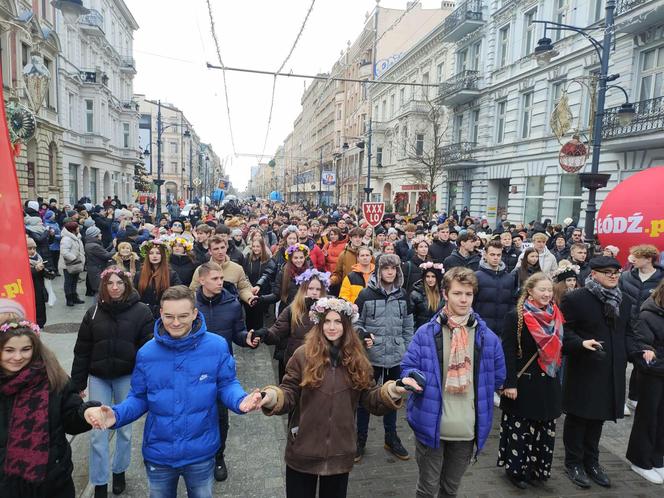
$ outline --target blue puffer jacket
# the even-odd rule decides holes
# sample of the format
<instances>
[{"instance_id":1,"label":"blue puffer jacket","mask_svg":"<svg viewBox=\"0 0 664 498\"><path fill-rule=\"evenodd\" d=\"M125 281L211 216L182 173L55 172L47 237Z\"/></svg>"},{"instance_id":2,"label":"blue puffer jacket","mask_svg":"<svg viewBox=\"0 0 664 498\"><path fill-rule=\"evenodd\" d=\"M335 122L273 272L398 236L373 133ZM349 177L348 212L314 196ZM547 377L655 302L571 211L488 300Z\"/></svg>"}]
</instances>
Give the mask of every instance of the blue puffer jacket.
<instances>
[{"instance_id":1,"label":"blue puffer jacket","mask_svg":"<svg viewBox=\"0 0 664 498\"><path fill-rule=\"evenodd\" d=\"M426 379L425 387L422 394L410 394L407 405L407 419L416 436L417 440L429 447L437 449L440 445L440 421L442 413L442 383L441 366L437 350L435 337L441 333L441 326L437 319L441 313L437 313L432 319L418 329L401 363L402 377L406 377L413 369L424 375ZM476 418L475 425L477 452L482 449L491 430L493 415L493 393L503 386L506 375L505 360L500 340L486 325L486 323L474 312L477 323L475 332L474 370L475 406Z\"/></svg>"},{"instance_id":2,"label":"blue puffer jacket","mask_svg":"<svg viewBox=\"0 0 664 498\"><path fill-rule=\"evenodd\" d=\"M247 332L243 318L242 307L236 295L232 294L229 290L223 288L221 293L210 299L203 294L202 287L199 287L196 293L196 304L197 308L203 315L209 332L222 336L227 342L230 353L233 354L233 342L241 347L246 346L246 342Z\"/></svg>"},{"instance_id":3,"label":"blue puffer jacket","mask_svg":"<svg viewBox=\"0 0 664 498\"><path fill-rule=\"evenodd\" d=\"M217 400L236 413L241 413L238 406L246 395L236 377L234 358L229 353L226 341L220 337L207 331L204 319L199 313L188 336L181 339L172 339L164 329L160 318L155 324L154 337L139 350L128 396L122 403L113 407L117 421L115 429L133 422L147 412L143 440L143 457L148 462L175 468L203 461L214 456L220 445Z\"/></svg>"},{"instance_id":4,"label":"blue puffer jacket","mask_svg":"<svg viewBox=\"0 0 664 498\"><path fill-rule=\"evenodd\" d=\"M515 306L517 298L517 287L516 276L506 271L506 265L501 261L498 271L492 270L482 258L480 262L480 267L476 274L479 285L478 291L474 298L473 310L484 319L488 327L500 337L502 336L502 329L505 315Z\"/></svg>"}]
</instances>

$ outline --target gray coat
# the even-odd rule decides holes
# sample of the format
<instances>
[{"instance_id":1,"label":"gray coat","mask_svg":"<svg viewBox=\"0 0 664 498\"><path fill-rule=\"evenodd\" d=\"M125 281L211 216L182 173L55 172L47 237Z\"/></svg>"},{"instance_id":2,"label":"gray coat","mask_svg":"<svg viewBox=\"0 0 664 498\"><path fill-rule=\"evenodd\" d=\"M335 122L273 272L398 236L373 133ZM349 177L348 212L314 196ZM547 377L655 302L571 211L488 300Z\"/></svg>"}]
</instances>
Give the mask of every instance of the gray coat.
<instances>
[{"instance_id":1,"label":"gray coat","mask_svg":"<svg viewBox=\"0 0 664 498\"><path fill-rule=\"evenodd\" d=\"M87 238L87 241L85 245L85 251L87 263L87 268L88 280L91 288L96 291L99 289L100 281L100 276L102 272L109 264L109 262L116 250L108 251L102 246L101 238Z\"/></svg>"},{"instance_id":2,"label":"gray coat","mask_svg":"<svg viewBox=\"0 0 664 498\"><path fill-rule=\"evenodd\" d=\"M401 288L403 284L403 274L400 267L397 267L397 277L395 281L393 290L388 293L380 284L375 273L371 278L366 288L361 291L355 303L358 307L359 319L355 324L357 328L373 334L374 338L374 345L368 349L368 356L371 364L375 366L389 368L399 365L413 335L413 317L408 307L408 300L406 292Z\"/></svg>"}]
</instances>

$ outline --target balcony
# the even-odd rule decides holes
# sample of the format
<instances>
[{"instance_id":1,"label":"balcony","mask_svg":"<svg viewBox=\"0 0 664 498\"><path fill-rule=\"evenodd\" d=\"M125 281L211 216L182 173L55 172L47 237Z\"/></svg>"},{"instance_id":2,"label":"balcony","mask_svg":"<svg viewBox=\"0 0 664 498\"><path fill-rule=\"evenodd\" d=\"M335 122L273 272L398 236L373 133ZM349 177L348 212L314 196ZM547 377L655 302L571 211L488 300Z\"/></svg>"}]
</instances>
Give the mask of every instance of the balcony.
<instances>
[{"instance_id":1,"label":"balcony","mask_svg":"<svg viewBox=\"0 0 664 498\"><path fill-rule=\"evenodd\" d=\"M82 82L86 84L102 84L106 86L108 85L109 78L106 74L100 71L88 69L83 69L80 74Z\"/></svg>"},{"instance_id":2,"label":"balcony","mask_svg":"<svg viewBox=\"0 0 664 498\"><path fill-rule=\"evenodd\" d=\"M404 113L415 114L427 114L432 111L432 106L425 100L418 100L414 99L405 103L404 107L403 109Z\"/></svg>"},{"instance_id":3,"label":"balcony","mask_svg":"<svg viewBox=\"0 0 664 498\"><path fill-rule=\"evenodd\" d=\"M359 79L371 79L372 75L371 73L372 63L370 60L362 60L359 65L359 70L358 75Z\"/></svg>"},{"instance_id":4,"label":"balcony","mask_svg":"<svg viewBox=\"0 0 664 498\"><path fill-rule=\"evenodd\" d=\"M602 128L603 150L612 150L616 151L635 150L661 145L664 135L664 97L657 98L634 103L635 115L633 122L624 127L619 123L618 116L619 106L606 109L603 117Z\"/></svg>"},{"instance_id":5,"label":"balcony","mask_svg":"<svg viewBox=\"0 0 664 498\"><path fill-rule=\"evenodd\" d=\"M121 62L121 70L136 73L136 67L134 58L130 56L123 56Z\"/></svg>"},{"instance_id":6,"label":"balcony","mask_svg":"<svg viewBox=\"0 0 664 498\"><path fill-rule=\"evenodd\" d=\"M616 21L616 27L619 31L633 34L642 32L651 27L659 24L664 21L664 4L656 0L618 0L615 11Z\"/></svg>"},{"instance_id":7,"label":"balcony","mask_svg":"<svg viewBox=\"0 0 664 498\"><path fill-rule=\"evenodd\" d=\"M101 36L105 36L104 29L104 18L102 14L97 10L91 9L89 13L81 16L78 21L80 25L81 29L89 33Z\"/></svg>"},{"instance_id":8,"label":"balcony","mask_svg":"<svg viewBox=\"0 0 664 498\"><path fill-rule=\"evenodd\" d=\"M465 70L439 85L439 92L437 100L438 103L449 106L456 106L467 103L475 99L480 95L480 91L478 87L479 71L471 70Z\"/></svg>"},{"instance_id":9,"label":"balcony","mask_svg":"<svg viewBox=\"0 0 664 498\"><path fill-rule=\"evenodd\" d=\"M456 42L468 34L472 32L484 24L482 13L482 0L467 0L459 4L459 6L444 20L442 31L442 42Z\"/></svg>"},{"instance_id":10,"label":"balcony","mask_svg":"<svg viewBox=\"0 0 664 498\"><path fill-rule=\"evenodd\" d=\"M474 156L475 149L477 144L473 142L460 142L441 147L439 150L440 157L445 168L452 169L458 169L477 166L477 162Z\"/></svg>"}]
</instances>

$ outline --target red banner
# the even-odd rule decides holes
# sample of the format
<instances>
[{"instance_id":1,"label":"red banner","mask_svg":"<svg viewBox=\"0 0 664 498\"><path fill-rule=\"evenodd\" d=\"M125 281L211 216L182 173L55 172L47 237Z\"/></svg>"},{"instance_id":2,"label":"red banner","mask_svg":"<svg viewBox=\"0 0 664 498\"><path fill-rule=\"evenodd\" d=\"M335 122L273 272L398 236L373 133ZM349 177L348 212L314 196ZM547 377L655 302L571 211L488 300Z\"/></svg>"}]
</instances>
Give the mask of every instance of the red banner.
<instances>
[{"instance_id":1,"label":"red banner","mask_svg":"<svg viewBox=\"0 0 664 498\"><path fill-rule=\"evenodd\" d=\"M24 310L26 318L32 321L36 320L34 293L28 256L23 216L23 210L20 198L15 164L10 143L5 112L4 97L0 88L0 232L0 301L0 308L3 300L11 300L20 304Z\"/></svg>"}]
</instances>

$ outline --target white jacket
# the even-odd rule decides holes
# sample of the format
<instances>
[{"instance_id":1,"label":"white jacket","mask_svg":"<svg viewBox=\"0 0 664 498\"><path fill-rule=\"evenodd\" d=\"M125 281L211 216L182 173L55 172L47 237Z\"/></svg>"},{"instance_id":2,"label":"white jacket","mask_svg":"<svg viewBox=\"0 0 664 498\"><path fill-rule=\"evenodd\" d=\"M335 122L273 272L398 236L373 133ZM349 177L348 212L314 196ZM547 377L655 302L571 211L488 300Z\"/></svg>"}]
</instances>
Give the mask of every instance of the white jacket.
<instances>
[{"instance_id":1,"label":"white jacket","mask_svg":"<svg viewBox=\"0 0 664 498\"><path fill-rule=\"evenodd\" d=\"M58 266L59 270L66 270L71 274L77 274L84 271L85 259L85 252L84 245L79 234L71 234L66 228L63 228L61 233L60 250L60 257Z\"/></svg>"}]
</instances>

